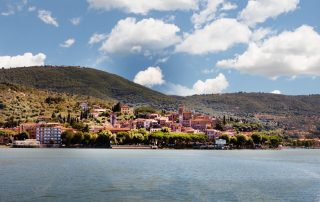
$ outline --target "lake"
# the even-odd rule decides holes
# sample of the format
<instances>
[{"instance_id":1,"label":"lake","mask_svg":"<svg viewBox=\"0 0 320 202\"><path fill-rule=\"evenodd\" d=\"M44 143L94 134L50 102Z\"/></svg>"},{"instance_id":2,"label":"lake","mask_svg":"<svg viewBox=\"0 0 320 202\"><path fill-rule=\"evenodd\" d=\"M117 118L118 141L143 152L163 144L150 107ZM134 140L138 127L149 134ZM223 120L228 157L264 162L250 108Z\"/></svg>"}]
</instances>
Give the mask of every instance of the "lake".
<instances>
[{"instance_id":1,"label":"lake","mask_svg":"<svg viewBox=\"0 0 320 202\"><path fill-rule=\"evenodd\" d=\"M204 150L121 150L99 149L0 149L0 201L320 201L320 150L282 150L278 151L268 150L263 151L253 150L212 151Z\"/></svg>"}]
</instances>

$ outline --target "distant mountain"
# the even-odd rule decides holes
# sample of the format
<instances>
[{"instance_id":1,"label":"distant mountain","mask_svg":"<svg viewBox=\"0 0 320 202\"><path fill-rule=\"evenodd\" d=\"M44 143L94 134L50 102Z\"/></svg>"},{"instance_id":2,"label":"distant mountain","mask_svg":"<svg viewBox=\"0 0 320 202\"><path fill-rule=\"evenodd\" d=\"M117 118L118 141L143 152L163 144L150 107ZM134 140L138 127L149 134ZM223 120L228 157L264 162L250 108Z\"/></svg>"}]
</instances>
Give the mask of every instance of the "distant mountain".
<instances>
[{"instance_id":1,"label":"distant mountain","mask_svg":"<svg viewBox=\"0 0 320 202\"><path fill-rule=\"evenodd\" d=\"M102 71L90 68L70 67L47 66L43 67L31 67L4 69L0 69L0 83L6 82L7 83L18 84L29 87L63 93L69 93L95 97L103 99L110 99L122 101L129 104L136 105L150 105L159 109L175 109L180 104L184 104L188 107L197 111L213 114L220 112L228 112L241 115L259 113L263 113L281 115L285 114L298 115L314 115L319 116L320 112L320 95L300 96L295 96L277 95L265 93L239 93L204 95L198 95L185 97L173 96L168 96L132 82L119 76Z\"/></svg>"},{"instance_id":2,"label":"distant mountain","mask_svg":"<svg viewBox=\"0 0 320 202\"><path fill-rule=\"evenodd\" d=\"M200 111L206 111L209 113L213 113L214 111L225 112L229 112L233 114L238 114L240 115L261 113L277 115L293 115L316 116L320 116L320 95L307 95L295 96L281 95L265 93L243 93L238 93L217 94L211 95L196 95L185 98L189 106L194 106L193 108Z\"/></svg>"}]
</instances>

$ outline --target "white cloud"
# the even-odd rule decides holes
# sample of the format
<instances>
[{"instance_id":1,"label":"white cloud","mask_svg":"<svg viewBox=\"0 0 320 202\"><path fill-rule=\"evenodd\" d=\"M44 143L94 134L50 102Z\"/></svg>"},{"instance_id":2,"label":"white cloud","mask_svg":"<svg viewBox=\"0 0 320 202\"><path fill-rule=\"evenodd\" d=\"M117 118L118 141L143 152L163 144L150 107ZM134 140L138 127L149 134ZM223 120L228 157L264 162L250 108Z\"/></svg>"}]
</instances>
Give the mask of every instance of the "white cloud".
<instances>
[{"instance_id":1,"label":"white cloud","mask_svg":"<svg viewBox=\"0 0 320 202\"><path fill-rule=\"evenodd\" d=\"M274 18L281 14L291 12L289 11L294 11L297 7L299 3L299 0L249 0L247 6L241 12L239 16L239 18L247 24L251 26L255 26L258 23L262 23L268 19L269 18Z\"/></svg>"},{"instance_id":2,"label":"white cloud","mask_svg":"<svg viewBox=\"0 0 320 202\"><path fill-rule=\"evenodd\" d=\"M139 52L146 53L160 51L173 45L180 42L180 38L177 34L180 30L177 26L173 24L169 24L162 21L151 18L145 19L138 21L134 18L127 18L123 20L120 20L117 24L112 30L108 37L103 43L100 50L107 53L141 53Z\"/></svg>"},{"instance_id":3,"label":"white cloud","mask_svg":"<svg viewBox=\"0 0 320 202\"><path fill-rule=\"evenodd\" d=\"M61 44L59 45L64 48L68 48L72 46L75 42L75 39L74 38L70 38L68 39Z\"/></svg>"},{"instance_id":4,"label":"white cloud","mask_svg":"<svg viewBox=\"0 0 320 202\"><path fill-rule=\"evenodd\" d=\"M27 0L20 0L14 1L10 0L12 1L7 1L6 10L7 11L3 11L2 10L1 15L6 16L14 15L17 11L18 12L22 11L27 4L28 3Z\"/></svg>"},{"instance_id":5,"label":"white cloud","mask_svg":"<svg viewBox=\"0 0 320 202\"><path fill-rule=\"evenodd\" d=\"M177 84L172 84L170 85L170 89L168 93L169 94L184 96L188 96L196 94L209 94L222 93L229 85L229 83L225 76L221 73L217 76L217 77L203 81L199 80L194 84L192 88L190 88Z\"/></svg>"},{"instance_id":6,"label":"white cloud","mask_svg":"<svg viewBox=\"0 0 320 202\"><path fill-rule=\"evenodd\" d=\"M224 11L228 11L232 10L237 9L237 5L229 2L225 2L222 6L221 10Z\"/></svg>"},{"instance_id":7,"label":"white cloud","mask_svg":"<svg viewBox=\"0 0 320 202\"><path fill-rule=\"evenodd\" d=\"M138 84L143 85L149 87L151 87L155 85L161 85L165 83L166 82L163 79L162 69L161 71L160 67L149 67L145 70L141 71L137 73L133 81Z\"/></svg>"},{"instance_id":8,"label":"white cloud","mask_svg":"<svg viewBox=\"0 0 320 202\"><path fill-rule=\"evenodd\" d=\"M191 54L199 54L197 55L204 54L213 53L226 50L238 43L246 43L249 41L251 33L250 29L245 25L238 22L237 20L228 18L223 18L217 20L206 26L202 29L197 30L193 33L184 37L184 41L176 46L176 52L185 52Z\"/></svg>"},{"instance_id":9,"label":"white cloud","mask_svg":"<svg viewBox=\"0 0 320 202\"><path fill-rule=\"evenodd\" d=\"M282 94L280 90L274 90L271 92L269 93L276 94Z\"/></svg>"},{"instance_id":10,"label":"white cloud","mask_svg":"<svg viewBox=\"0 0 320 202\"><path fill-rule=\"evenodd\" d=\"M196 9L198 5L198 0L87 0L88 4L89 2L89 7L95 9L104 10L119 9L129 13L142 14L144 15L151 11L166 11L183 10L187 10Z\"/></svg>"},{"instance_id":11,"label":"white cloud","mask_svg":"<svg viewBox=\"0 0 320 202\"><path fill-rule=\"evenodd\" d=\"M38 55L34 55L31 53L26 53L22 55L12 56L0 56L0 67L8 68L13 67L35 66L40 66L44 65L45 59L46 59L46 55L42 53L36 54Z\"/></svg>"},{"instance_id":12,"label":"white cloud","mask_svg":"<svg viewBox=\"0 0 320 202\"><path fill-rule=\"evenodd\" d=\"M38 12L38 16L44 23L56 26L57 28L59 25L55 18L53 16L52 18L52 13L50 11L44 10L39 10Z\"/></svg>"},{"instance_id":13,"label":"white cloud","mask_svg":"<svg viewBox=\"0 0 320 202\"><path fill-rule=\"evenodd\" d=\"M260 28L255 30L254 30L251 37L251 40L255 42L259 42L269 36L275 34L275 31L274 31L269 28Z\"/></svg>"},{"instance_id":14,"label":"white cloud","mask_svg":"<svg viewBox=\"0 0 320 202\"><path fill-rule=\"evenodd\" d=\"M223 0L207 0L205 8L198 13L193 14L191 20L195 27L196 28L201 28L203 24L205 24L215 19L217 10L218 10L218 6L222 4L225 1Z\"/></svg>"},{"instance_id":15,"label":"white cloud","mask_svg":"<svg viewBox=\"0 0 320 202\"><path fill-rule=\"evenodd\" d=\"M37 8L34 6L30 6L29 8L28 6L28 11L31 12L36 11Z\"/></svg>"},{"instance_id":16,"label":"white cloud","mask_svg":"<svg viewBox=\"0 0 320 202\"><path fill-rule=\"evenodd\" d=\"M76 18L71 18L70 21L73 25L79 25L81 21L81 18L79 17L74 17Z\"/></svg>"},{"instance_id":17,"label":"white cloud","mask_svg":"<svg viewBox=\"0 0 320 202\"><path fill-rule=\"evenodd\" d=\"M90 38L88 44L92 45L100 42L104 40L109 36L105 34L100 34L94 33Z\"/></svg>"},{"instance_id":18,"label":"white cloud","mask_svg":"<svg viewBox=\"0 0 320 202\"><path fill-rule=\"evenodd\" d=\"M258 44L254 42L250 43L248 49L241 55L237 56L233 59L218 61L217 66L224 68L229 68L234 69L251 74L255 74L264 75L270 78L275 79L280 76L288 76L290 77L298 75L316 76L320 76L320 35L311 26L304 25L293 31L286 31L276 36L271 37Z\"/></svg>"}]
</instances>

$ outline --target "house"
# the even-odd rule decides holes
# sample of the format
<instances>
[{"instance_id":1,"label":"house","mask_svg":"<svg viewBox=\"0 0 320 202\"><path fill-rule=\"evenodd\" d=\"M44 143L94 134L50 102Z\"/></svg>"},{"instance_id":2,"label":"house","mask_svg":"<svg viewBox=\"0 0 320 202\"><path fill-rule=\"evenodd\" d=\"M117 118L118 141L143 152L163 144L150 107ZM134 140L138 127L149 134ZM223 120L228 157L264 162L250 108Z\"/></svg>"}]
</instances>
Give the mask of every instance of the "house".
<instances>
[{"instance_id":1,"label":"house","mask_svg":"<svg viewBox=\"0 0 320 202\"><path fill-rule=\"evenodd\" d=\"M35 139L25 139L27 140L19 141L15 141L14 140L13 147L40 147L40 142Z\"/></svg>"},{"instance_id":2,"label":"house","mask_svg":"<svg viewBox=\"0 0 320 202\"><path fill-rule=\"evenodd\" d=\"M36 129L38 125L37 123L23 123L19 125L19 133L26 132L29 134L29 138L32 139L36 139Z\"/></svg>"},{"instance_id":3,"label":"house","mask_svg":"<svg viewBox=\"0 0 320 202\"><path fill-rule=\"evenodd\" d=\"M49 123L47 124L40 124L36 129L36 140L40 142L40 144L61 144L61 135L62 131L60 127L54 123Z\"/></svg>"},{"instance_id":4,"label":"house","mask_svg":"<svg viewBox=\"0 0 320 202\"><path fill-rule=\"evenodd\" d=\"M220 136L222 133L221 131L213 129L206 129L205 133L209 138L210 139L214 139Z\"/></svg>"},{"instance_id":5,"label":"house","mask_svg":"<svg viewBox=\"0 0 320 202\"><path fill-rule=\"evenodd\" d=\"M176 122L179 120L179 114L177 113L171 113L171 115L170 113L168 117L169 121Z\"/></svg>"},{"instance_id":6,"label":"house","mask_svg":"<svg viewBox=\"0 0 320 202\"><path fill-rule=\"evenodd\" d=\"M217 139L215 142L215 147L218 149L224 149L226 144L227 144L225 139Z\"/></svg>"},{"instance_id":7,"label":"house","mask_svg":"<svg viewBox=\"0 0 320 202\"><path fill-rule=\"evenodd\" d=\"M122 114L129 115L133 114L133 108L129 107L129 106L125 104L120 106L120 111Z\"/></svg>"},{"instance_id":8,"label":"house","mask_svg":"<svg viewBox=\"0 0 320 202\"><path fill-rule=\"evenodd\" d=\"M0 135L0 145L4 145L9 143L10 141L10 137L6 135Z\"/></svg>"},{"instance_id":9,"label":"house","mask_svg":"<svg viewBox=\"0 0 320 202\"><path fill-rule=\"evenodd\" d=\"M88 104L86 103L83 103L79 104L79 106L83 111L87 111L89 108Z\"/></svg>"},{"instance_id":10,"label":"house","mask_svg":"<svg viewBox=\"0 0 320 202\"><path fill-rule=\"evenodd\" d=\"M191 126L192 128L197 130L204 131L209 128L212 128L212 121L210 119L206 119L199 118L191 120Z\"/></svg>"}]
</instances>

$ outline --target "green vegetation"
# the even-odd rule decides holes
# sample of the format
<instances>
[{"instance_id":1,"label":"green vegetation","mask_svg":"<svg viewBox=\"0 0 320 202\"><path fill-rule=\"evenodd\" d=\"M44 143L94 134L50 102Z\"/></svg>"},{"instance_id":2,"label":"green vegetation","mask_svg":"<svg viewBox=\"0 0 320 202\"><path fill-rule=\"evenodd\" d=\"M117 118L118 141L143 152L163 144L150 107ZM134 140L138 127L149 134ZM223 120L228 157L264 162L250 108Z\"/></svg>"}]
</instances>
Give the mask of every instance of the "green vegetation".
<instances>
[{"instance_id":1,"label":"green vegetation","mask_svg":"<svg viewBox=\"0 0 320 202\"><path fill-rule=\"evenodd\" d=\"M111 100L103 100L91 97L79 95L72 95L65 93L55 93L11 84L0 84L0 101L2 108L0 108L0 127L14 127L24 122L37 122L43 120L49 120L64 123L68 123L73 126L77 124L80 120L76 121L77 117L84 119L88 118L88 111L81 111L79 104L85 102L91 105L100 105L104 107L111 108L113 101ZM81 130L86 125L83 125Z\"/></svg>"},{"instance_id":2,"label":"green vegetation","mask_svg":"<svg viewBox=\"0 0 320 202\"><path fill-rule=\"evenodd\" d=\"M128 132L120 132L116 134L113 134L109 131L103 131L96 134L85 132L81 132L73 133L69 131L62 133L62 143L69 147L75 146L88 147L110 147L110 143L114 144L123 145L156 145L160 147L191 148L193 144L198 143L206 143L207 139L207 136L203 134L190 134L176 133L164 132L160 131L152 133L148 133L145 129L141 129L137 130L133 130Z\"/></svg>"},{"instance_id":3,"label":"green vegetation","mask_svg":"<svg viewBox=\"0 0 320 202\"><path fill-rule=\"evenodd\" d=\"M127 80L119 76L102 71L90 68L70 67L47 66L45 67L32 67L22 68L0 69L0 83L6 83L19 84L25 86L62 93L78 94L79 95L90 96L102 99L108 99L117 100L126 103L139 105L150 104L155 107L161 108L161 106L176 106L175 99Z\"/></svg>"}]
</instances>

